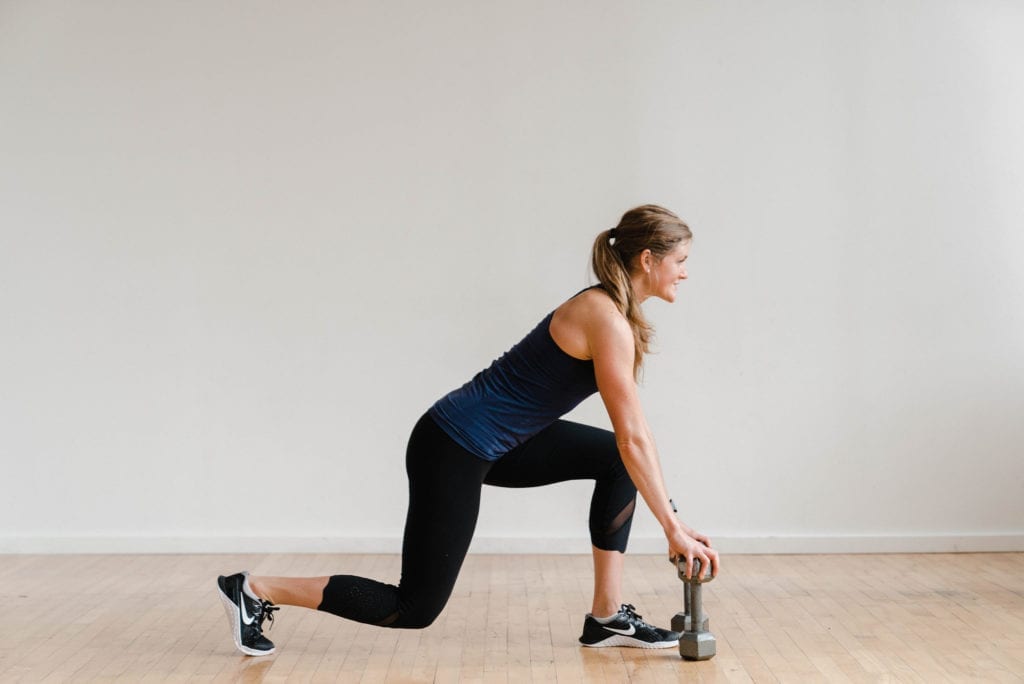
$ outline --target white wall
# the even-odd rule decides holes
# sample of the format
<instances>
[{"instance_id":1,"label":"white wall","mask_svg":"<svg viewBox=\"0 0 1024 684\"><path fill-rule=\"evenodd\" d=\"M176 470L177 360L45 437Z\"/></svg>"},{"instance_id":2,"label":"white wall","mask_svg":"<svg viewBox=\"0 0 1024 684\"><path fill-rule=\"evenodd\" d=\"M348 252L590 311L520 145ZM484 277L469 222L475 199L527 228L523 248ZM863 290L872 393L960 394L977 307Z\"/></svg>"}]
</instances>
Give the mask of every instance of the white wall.
<instances>
[{"instance_id":1,"label":"white wall","mask_svg":"<svg viewBox=\"0 0 1024 684\"><path fill-rule=\"evenodd\" d=\"M642 392L681 516L732 551L1024 549L1024 208L1024 8L1011 2L782 2L523 3L25 2L0 3L0 442L4 494L0 499L0 551L397 550L405 514L404 444L413 422L428 405L506 349L563 299L585 285L590 240L630 206L655 201L677 210L695 229L690 275L677 305L650 304L661 353L650 358ZM474 549L586 551L587 484L574 483L532 491L487 489ZM634 523L634 550L660 551L659 529L645 510ZM608 425L595 398L575 417Z\"/></svg>"}]
</instances>

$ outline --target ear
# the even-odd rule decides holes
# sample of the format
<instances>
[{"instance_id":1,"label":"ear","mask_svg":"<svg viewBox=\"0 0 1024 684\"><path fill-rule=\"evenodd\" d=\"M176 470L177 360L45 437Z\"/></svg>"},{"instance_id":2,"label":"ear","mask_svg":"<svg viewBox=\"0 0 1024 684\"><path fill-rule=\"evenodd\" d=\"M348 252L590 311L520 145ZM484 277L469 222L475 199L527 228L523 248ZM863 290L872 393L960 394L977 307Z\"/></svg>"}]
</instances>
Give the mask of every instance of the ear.
<instances>
[{"instance_id":1,"label":"ear","mask_svg":"<svg viewBox=\"0 0 1024 684\"><path fill-rule=\"evenodd\" d=\"M652 251L649 249L645 249L639 256L639 262L642 269L647 273L653 267L655 260Z\"/></svg>"}]
</instances>

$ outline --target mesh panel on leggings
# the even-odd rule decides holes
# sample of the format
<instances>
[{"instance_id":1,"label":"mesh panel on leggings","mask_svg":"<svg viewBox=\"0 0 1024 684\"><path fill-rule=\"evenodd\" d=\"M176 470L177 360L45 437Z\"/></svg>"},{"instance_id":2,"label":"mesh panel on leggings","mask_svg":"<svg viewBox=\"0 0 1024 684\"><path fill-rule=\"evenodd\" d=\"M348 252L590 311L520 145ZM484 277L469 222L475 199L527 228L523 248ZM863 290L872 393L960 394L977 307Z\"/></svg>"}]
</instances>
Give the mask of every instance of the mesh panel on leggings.
<instances>
[{"instance_id":1,"label":"mesh panel on leggings","mask_svg":"<svg viewBox=\"0 0 1024 684\"><path fill-rule=\"evenodd\" d=\"M331 577L323 591L323 599L317 609L363 623L382 626L389 626L399 618L398 587L361 577L346 575L337 575Z\"/></svg>"},{"instance_id":2,"label":"mesh panel on leggings","mask_svg":"<svg viewBox=\"0 0 1024 684\"><path fill-rule=\"evenodd\" d=\"M634 495L615 517L603 528L594 526L597 521L592 518L591 525L591 537L592 543L596 548L609 551L625 552L628 542L635 505L635 488Z\"/></svg>"},{"instance_id":3,"label":"mesh panel on leggings","mask_svg":"<svg viewBox=\"0 0 1024 684\"><path fill-rule=\"evenodd\" d=\"M616 534L630 520L633 515L635 506L635 499L634 497L612 521L606 531L606 535L610 537Z\"/></svg>"}]
</instances>

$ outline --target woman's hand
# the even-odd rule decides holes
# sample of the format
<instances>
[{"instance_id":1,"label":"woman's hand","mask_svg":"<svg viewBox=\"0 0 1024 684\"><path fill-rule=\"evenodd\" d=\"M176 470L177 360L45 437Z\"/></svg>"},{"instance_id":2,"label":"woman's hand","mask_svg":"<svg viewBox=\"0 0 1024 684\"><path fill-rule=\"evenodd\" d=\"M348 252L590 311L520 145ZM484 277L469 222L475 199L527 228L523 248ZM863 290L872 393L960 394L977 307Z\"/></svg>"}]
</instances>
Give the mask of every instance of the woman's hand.
<instances>
[{"instance_id":1,"label":"woman's hand","mask_svg":"<svg viewBox=\"0 0 1024 684\"><path fill-rule=\"evenodd\" d=\"M710 538L706 535L702 534L683 524L683 530L686 534L710 549L712 545Z\"/></svg>"},{"instance_id":2,"label":"woman's hand","mask_svg":"<svg viewBox=\"0 0 1024 684\"><path fill-rule=\"evenodd\" d=\"M669 543L669 557L674 562L679 558L686 558L685 576L689 579L692 575L694 559L699 559L701 567L701 574L704 575L710 566L712 578L718 575L719 565L718 552L711 547L710 539L705 535L699 533L681 524L679 528L666 535Z\"/></svg>"}]
</instances>

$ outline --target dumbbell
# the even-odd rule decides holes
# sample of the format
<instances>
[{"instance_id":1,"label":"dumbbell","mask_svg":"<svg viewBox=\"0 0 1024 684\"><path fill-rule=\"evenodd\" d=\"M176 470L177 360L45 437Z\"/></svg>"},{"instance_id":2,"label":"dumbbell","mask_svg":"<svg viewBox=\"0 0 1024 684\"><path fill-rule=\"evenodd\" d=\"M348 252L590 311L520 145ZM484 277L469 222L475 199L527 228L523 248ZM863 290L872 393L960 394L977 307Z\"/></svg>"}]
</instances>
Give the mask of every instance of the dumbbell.
<instances>
[{"instance_id":1,"label":"dumbbell","mask_svg":"<svg viewBox=\"0 0 1024 684\"><path fill-rule=\"evenodd\" d=\"M680 656L687 660L708 660L716 654L716 641L713 635L708 631L709 619L704 613L702 605L701 585L714 579L710 574L702 578L702 568L699 560L694 558L691 577L686 579L686 558L671 559L677 567L678 576L684 583L684 611L675 615L671 621L671 630L682 633L679 642Z\"/></svg>"}]
</instances>

